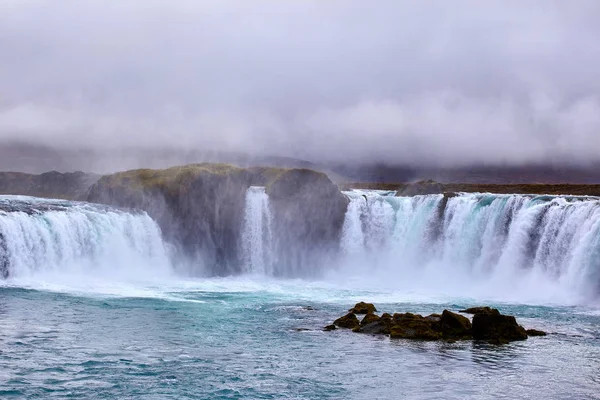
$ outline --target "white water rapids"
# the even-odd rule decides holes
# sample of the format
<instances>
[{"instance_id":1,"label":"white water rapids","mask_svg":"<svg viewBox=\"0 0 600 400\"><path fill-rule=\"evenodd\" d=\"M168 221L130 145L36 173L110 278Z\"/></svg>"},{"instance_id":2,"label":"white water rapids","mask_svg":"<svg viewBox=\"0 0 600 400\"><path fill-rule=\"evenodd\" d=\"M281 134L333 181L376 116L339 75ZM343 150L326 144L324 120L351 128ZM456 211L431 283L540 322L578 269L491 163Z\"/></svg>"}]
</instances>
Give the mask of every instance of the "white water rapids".
<instances>
[{"instance_id":1,"label":"white water rapids","mask_svg":"<svg viewBox=\"0 0 600 400\"><path fill-rule=\"evenodd\" d=\"M151 277L163 276L169 273L169 263L165 244L163 243L158 225L146 213L131 213L88 204L54 200L47 200L18 196L0 196L0 271L2 275L17 279L66 272L84 275L123 278L132 276Z\"/></svg>"},{"instance_id":2,"label":"white water rapids","mask_svg":"<svg viewBox=\"0 0 600 400\"><path fill-rule=\"evenodd\" d=\"M345 192L350 200L340 240L339 260L319 267L323 275L319 279L360 289L375 288L427 296L465 297L517 302L540 302L575 303L598 299L600 291L600 200L595 198L477 194L462 194L447 198L442 195L395 197L393 192L355 191ZM122 211L90 204L0 195L0 276L16 279L45 277L60 274L90 281L107 278L115 282L148 279L157 281L173 275L173 263L158 226L146 213ZM286 271L285 266L279 266L273 250L277 239L273 234L273 218L265 188L251 187L246 194L245 217L240 234L242 272L255 276L296 278L275 271Z\"/></svg>"},{"instance_id":3,"label":"white water rapids","mask_svg":"<svg viewBox=\"0 0 600 400\"><path fill-rule=\"evenodd\" d=\"M560 301L567 297L588 298L597 296L600 286L600 200L595 198L478 194L462 194L447 198L442 195L395 197L392 193L358 190L345 193L351 200L345 221L341 246L346 258L344 268L364 269L366 264L370 274L383 282L387 279L396 281L400 285L406 280L427 285L436 290L454 288L453 292L480 296L515 293L514 299L561 296Z\"/></svg>"}]
</instances>

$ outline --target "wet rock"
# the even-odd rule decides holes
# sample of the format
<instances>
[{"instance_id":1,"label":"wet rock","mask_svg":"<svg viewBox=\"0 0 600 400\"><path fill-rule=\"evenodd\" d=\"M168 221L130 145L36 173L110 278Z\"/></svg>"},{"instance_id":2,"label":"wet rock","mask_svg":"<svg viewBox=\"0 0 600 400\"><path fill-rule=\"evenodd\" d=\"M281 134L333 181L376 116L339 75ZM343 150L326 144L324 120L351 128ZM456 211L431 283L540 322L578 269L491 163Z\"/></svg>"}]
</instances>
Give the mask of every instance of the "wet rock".
<instances>
[{"instance_id":1,"label":"wet rock","mask_svg":"<svg viewBox=\"0 0 600 400\"><path fill-rule=\"evenodd\" d=\"M378 322L380 319L380 317L374 314L370 313L368 314L366 314L364 318L361 321L360 325L363 326L374 322Z\"/></svg>"},{"instance_id":2,"label":"wet rock","mask_svg":"<svg viewBox=\"0 0 600 400\"><path fill-rule=\"evenodd\" d=\"M302 308L306 311L313 311L316 309L311 306L306 306Z\"/></svg>"},{"instance_id":3,"label":"wet rock","mask_svg":"<svg viewBox=\"0 0 600 400\"><path fill-rule=\"evenodd\" d=\"M433 322L440 322L441 320L441 315L437 314L432 314L430 315L425 317L426 320Z\"/></svg>"},{"instance_id":4,"label":"wet rock","mask_svg":"<svg viewBox=\"0 0 600 400\"><path fill-rule=\"evenodd\" d=\"M472 327L473 339L478 340L485 340L496 343L501 343L527 339L527 333L524 328L517 323L515 317L511 316L493 313L476 313L473 318Z\"/></svg>"},{"instance_id":5,"label":"wet rock","mask_svg":"<svg viewBox=\"0 0 600 400\"><path fill-rule=\"evenodd\" d=\"M356 328L360 326L360 322L354 313L348 313L348 314L342 317L341 317L334 321L334 325L339 327L342 328L352 329Z\"/></svg>"},{"instance_id":6,"label":"wet rock","mask_svg":"<svg viewBox=\"0 0 600 400\"><path fill-rule=\"evenodd\" d=\"M384 334L394 338L422 340L444 340L452 343L461 340L483 340L495 344L503 344L511 341L527 339L528 332L533 336L545 334L540 331L532 330L526 332L524 328L517 324L515 317L500 314L498 310L487 307L479 307L464 311L476 312L472 322L465 316L446 310L439 314L432 314L425 317L421 315L407 312L394 314L384 313L380 317L370 312L372 304L360 302L352 310L367 312L360 322L355 314L351 312L335 321L334 326L352 329L354 332L372 334Z\"/></svg>"},{"instance_id":7,"label":"wet rock","mask_svg":"<svg viewBox=\"0 0 600 400\"><path fill-rule=\"evenodd\" d=\"M469 319L461 315L445 310L444 309L439 322L435 323L434 328L442 333L443 337L449 339L470 339L472 336L472 326Z\"/></svg>"},{"instance_id":8,"label":"wet rock","mask_svg":"<svg viewBox=\"0 0 600 400\"><path fill-rule=\"evenodd\" d=\"M349 310L349 312L357 314L368 314L377 312L377 310L373 304L372 303L358 302L353 308Z\"/></svg>"},{"instance_id":9,"label":"wet rock","mask_svg":"<svg viewBox=\"0 0 600 400\"><path fill-rule=\"evenodd\" d=\"M327 331L332 331L337 329L337 327L333 324L327 326L322 330Z\"/></svg>"},{"instance_id":10,"label":"wet rock","mask_svg":"<svg viewBox=\"0 0 600 400\"><path fill-rule=\"evenodd\" d=\"M357 332L361 333L372 334L382 334L386 335L390 334L391 326L391 320L380 319L378 321L370 323L360 327Z\"/></svg>"},{"instance_id":11,"label":"wet rock","mask_svg":"<svg viewBox=\"0 0 600 400\"><path fill-rule=\"evenodd\" d=\"M394 323L398 323L403 321L405 320L420 319L424 319L424 317L418 314L413 314L408 312L406 313L394 313L392 318L393 318Z\"/></svg>"},{"instance_id":12,"label":"wet rock","mask_svg":"<svg viewBox=\"0 0 600 400\"><path fill-rule=\"evenodd\" d=\"M498 315L501 313L496 309L488 307L490 306L486 306L484 307L474 307L459 311L459 312L469 314L493 314Z\"/></svg>"},{"instance_id":13,"label":"wet rock","mask_svg":"<svg viewBox=\"0 0 600 400\"><path fill-rule=\"evenodd\" d=\"M532 337L541 336L547 336L547 333L543 331L533 329L529 329L527 330L526 331L527 335Z\"/></svg>"},{"instance_id":14,"label":"wet rock","mask_svg":"<svg viewBox=\"0 0 600 400\"><path fill-rule=\"evenodd\" d=\"M422 317L420 318L414 318L394 319L394 324L390 330L390 337L393 338L411 339L426 340L437 340L442 339L442 334L433 329L433 323Z\"/></svg>"},{"instance_id":15,"label":"wet rock","mask_svg":"<svg viewBox=\"0 0 600 400\"><path fill-rule=\"evenodd\" d=\"M380 318L373 314L368 314L363 318L363 322L368 321L372 321L365 324L361 324L361 328L357 331L361 333L374 334L382 334L389 335L391 328L393 324L393 319L391 315L387 313L383 313Z\"/></svg>"}]
</instances>

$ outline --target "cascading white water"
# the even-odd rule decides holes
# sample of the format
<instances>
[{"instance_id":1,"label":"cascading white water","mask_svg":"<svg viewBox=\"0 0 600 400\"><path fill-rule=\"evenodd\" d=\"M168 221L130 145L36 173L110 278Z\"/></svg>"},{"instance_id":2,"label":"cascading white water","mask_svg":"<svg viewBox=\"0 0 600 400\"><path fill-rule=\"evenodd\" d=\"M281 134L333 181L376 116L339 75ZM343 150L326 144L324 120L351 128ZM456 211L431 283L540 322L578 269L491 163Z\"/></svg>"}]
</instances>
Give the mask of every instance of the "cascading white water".
<instances>
[{"instance_id":1,"label":"cascading white water","mask_svg":"<svg viewBox=\"0 0 600 400\"><path fill-rule=\"evenodd\" d=\"M403 281L421 279L438 288L454 285L454 292L460 293L464 285L480 285L480 295L490 291L513 293L520 291L526 295L546 290L549 285L575 297L597 297L600 292L600 200L595 198L477 194L461 194L447 199L442 195L396 197L390 194L356 190L346 193L350 200L342 237L342 249L346 256L346 264L369 264L369 272ZM557 291L548 291L543 293L551 298Z\"/></svg>"},{"instance_id":2,"label":"cascading white water","mask_svg":"<svg viewBox=\"0 0 600 400\"><path fill-rule=\"evenodd\" d=\"M273 251L272 246L272 217L269 205L269 199L264 187L250 187L247 191L246 196L245 215L242 236L242 245L243 267L247 273L266 274L272 274Z\"/></svg>"},{"instance_id":3,"label":"cascading white water","mask_svg":"<svg viewBox=\"0 0 600 400\"><path fill-rule=\"evenodd\" d=\"M163 276L169 273L170 268L165 245L162 240L160 230L156 223L145 213L131 213L88 204L54 200L47 200L18 196L0 196L0 271L5 277L18 278L66 273L79 273L83 275L113 277L120 279L136 276L146 278Z\"/></svg>"}]
</instances>

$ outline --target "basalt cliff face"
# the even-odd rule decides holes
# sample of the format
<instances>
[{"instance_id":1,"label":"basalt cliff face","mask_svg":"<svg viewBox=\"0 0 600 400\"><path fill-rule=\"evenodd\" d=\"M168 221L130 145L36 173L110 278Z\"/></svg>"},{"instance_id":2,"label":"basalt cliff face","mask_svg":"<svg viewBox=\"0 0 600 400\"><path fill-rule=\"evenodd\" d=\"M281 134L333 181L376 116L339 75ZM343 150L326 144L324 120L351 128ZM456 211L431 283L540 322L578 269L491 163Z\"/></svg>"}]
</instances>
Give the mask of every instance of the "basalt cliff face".
<instances>
[{"instance_id":1,"label":"basalt cliff face","mask_svg":"<svg viewBox=\"0 0 600 400\"><path fill-rule=\"evenodd\" d=\"M320 262L308 250L320 246L322 255L333 253L338 245L348 201L325 174L309 170L254 167L250 168L240 168L225 164L196 164L162 170L134 170L104 176L90 188L86 201L144 210L159 223L165 238L176 249L175 253L192 268L192 273L196 272L196 265L202 265L204 271L211 274L224 275L239 272L243 268L241 234L243 230L246 193L250 186L265 186L272 202L273 216L273 230L276 238L275 263L289 263L305 270L306 264Z\"/></svg>"}]
</instances>

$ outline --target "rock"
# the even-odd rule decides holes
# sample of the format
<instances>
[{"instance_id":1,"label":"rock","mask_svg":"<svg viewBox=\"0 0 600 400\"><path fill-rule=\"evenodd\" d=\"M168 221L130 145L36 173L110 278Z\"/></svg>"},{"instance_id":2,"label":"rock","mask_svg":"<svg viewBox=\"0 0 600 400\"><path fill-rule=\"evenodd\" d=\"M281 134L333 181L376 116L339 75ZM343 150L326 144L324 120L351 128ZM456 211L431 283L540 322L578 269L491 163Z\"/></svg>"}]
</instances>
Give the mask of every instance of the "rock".
<instances>
[{"instance_id":1,"label":"rock","mask_svg":"<svg viewBox=\"0 0 600 400\"><path fill-rule=\"evenodd\" d=\"M430 315L425 317L426 320L433 322L440 322L441 320L441 315L437 314L432 314Z\"/></svg>"},{"instance_id":2,"label":"rock","mask_svg":"<svg viewBox=\"0 0 600 400\"><path fill-rule=\"evenodd\" d=\"M377 312L377 310L373 304L371 303L359 302L351 309L348 311L357 314L368 314Z\"/></svg>"},{"instance_id":3,"label":"rock","mask_svg":"<svg viewBox=\"0 0 600 400\"><path fill-rule=\"evenodd\" d=\"M518 325L514 316L510 316L499 314L493 313L478 313L474 315L472 325L473 340L485 340L493 342L502 343L509 341L523 340L527 339L527 334L525 330L522 326Z\"/></svg>"},{"instance_id":4,"label":"rock","mask_svg":"<svg viewBox=\"0 0 600 400\"><path fill-rule=\"evenodd\" d=\"M305 310L308 311L314 311L315 309L311 306L306 306L302 308Z\"/></svg>"},{"instance_id":5,"label":"rock","mask_svg":"<svg viewBox=\"0 0 600 400\"><path fill-rule=\"evenodd\" d=\"M396 323L409 319L424 319L424 317L420 315L407 312L408 313L394 313L392 318L393 318L394 323Z\"/></svg>"},{"instance_id":6,"label":"rock","mask_svg":"<svg viewBox=\"0 0 600 400\"><path fill-rule=\"evenodd\" d=\"M284 171L266 186L273 218L272 234L277 240L274 250L279 263L310 277L320 272L320 267L336 256L339 252L341 235L349 200L328 177L326 174L306 169L295 169Z\"/></svg>"},{"instance_id":7,"label":"rock","mask_svg":"<svg viewBox=\"0 0 600 400\"><path fill-rule=\"evenodd\" d=\"M391 324L391 319L389 320L384 319L380 318L379 320L365 325L361 327L356 331L360 333L373 334L386 334L384 335L390 334Z\"/></svg>"},{"instance_id":8,"label":"rock","mask_svg":"<svg viewBox=\"0 0 600 400\"><path fill-rule=\"evenodd\" d=\"M272 236L276 238L273 257L281 264L296 272L309 274L324 264L324 257L333 255L339 248L339 240L348 201L326 175L315 171L263 167L241 168L232 165L204 163L174 167L162 170L140 169L103 176L89 190L87 201L125 208L132 208L146 211L160 226L163 236L185 263L211 269L209 273L220 276L240 273L244 264L241 249L246 197L249 186L265 186L268 193L272 215Z\"/></svg>"},{"instance_id":9,"label":"rock","mask_svg":"<svg viewBox=\"0 0 600 400\"><path fill-rule=\"evenodd\" d=\"M444 310L439 322L435 323L434 328L442 333L442 336L447 339L470 339L472 336L472 326L469 319L461 315L445 310Z\"/></svg>"},{"instance_id":10,"label":"rock","mask_svg":"<svg viewBox=\"0 0 600 400\"><path fill-rule=\"evenodd\" d=\"M547 336L547 333L543 331L533 329L529 329L527 330L526 331L527 335L532 337L539 336Z\"/></svg>"},{"instance_id":11,"label":"rock","mask_svg":"<svg viewBox=\"0 0 600 400\"><path fill-rule=\"evenodd\" d=\"M390 330L390 337L393 338L413 339L426 340L438 340L442 338L442 334L440 332L436 332L432 327L432 323L424 318L416 318L394 319L394 324Z\"/></svg>"},{"instance_id":12,"label":"rock","mask_svg":"<svg viewBox=\"0 0 600 400\"><path fill-rule=\"evenodd\" d=\"M360 324L362 326L375 322L378 322L380 319L380 317L374 314L370 313L369 313L365 315Z\"/></svg>"},{"instance_id":13,"label":"rock","mask_svg":"<svg viewBox=\"0 0 600 400\"><path fill-rule=\"evenodd\" d=\"M393 324L393 320L391 314L385 313L378 317L374 314L368 314L364 317L362 322L368 321L370 320L371 322L364 324L361 323L361 328L357 331L361 333L374 334L390 334L390 330Z\"/></svg>"},{"instance_id":14,"label":"rock","mask_svg":"<svg viewBox=\"0 0 600 400\"><path fill-rule=\"evenodd\" d=\"M327 326L322 330L327 331L332 331L337 329L336 325L332 324Z\"/></svg>"},{"instance_id":15,"label":"rock","mask_svg":"<svg viewBox=\"0 0 600 400\"><path fill-rule=\"evenodd\" d=\"M469 314L493 314L498 315L501 313L496 309L488 307L490 306L486 306L484 307L474 307L459 311L459 312Z\"/></svg>"},{"instance_id":16,"label":"rock","mask_svg":"<svg viewBox=\"0 0 600 400\"><path fill-rule=\"evenodd\" d=\"M348 314L342 317L341 317L334 321L334 325L342 328L353 329L359 327L360 327L360 322L356 316L356 315L352 313L348 313Z\"/></svg>"}]
</instances>

